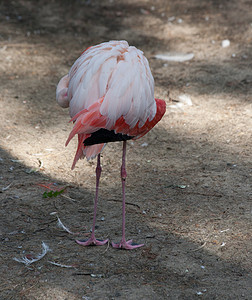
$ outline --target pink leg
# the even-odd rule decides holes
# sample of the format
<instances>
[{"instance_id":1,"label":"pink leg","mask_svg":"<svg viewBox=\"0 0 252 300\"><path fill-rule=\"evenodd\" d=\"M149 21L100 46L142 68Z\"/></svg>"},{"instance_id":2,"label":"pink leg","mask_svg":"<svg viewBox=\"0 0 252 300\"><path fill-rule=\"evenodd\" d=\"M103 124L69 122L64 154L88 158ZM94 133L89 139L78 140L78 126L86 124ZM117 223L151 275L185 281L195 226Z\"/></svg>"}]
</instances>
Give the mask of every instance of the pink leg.
<instances>
[{"instance_id":1,"label":"pink leg","mask_svg":"<svg viewBox=\"0 0 252 300\"><path fill-rule=\"evenodd\" d=\"M121 170L122 190L123 197L122 216L122 239L120 243L116 244L112 242L112 246L115 248L128 249L128 250L137 248L145 245L143 244L136 244L132 243L132 240L130 240L126 242L125 233L125 184L127 175L126 170L125 164L126 152L126 141L124 141L123 144L123 148L122 163Z\"/></svg>"},{"instance_id":2,"label":"pink leg","mask_svg":"<svg viewBox=\"0 0 252 300\"><path fill-rule=\"evenodd\" d=\"M94 212L93 221L92 232L90 238L87 240L76 240L76 242L80 245L84 246L93 245L103 245L107 243L108 241L108 239L104 240L100 240L95 238L95 227L97 208L98 198L99 182L102 169L101 170L100 159L100 155L99 153L97 158L96 177L96 193L94 207Z\"/></svg>"}]
</instances>

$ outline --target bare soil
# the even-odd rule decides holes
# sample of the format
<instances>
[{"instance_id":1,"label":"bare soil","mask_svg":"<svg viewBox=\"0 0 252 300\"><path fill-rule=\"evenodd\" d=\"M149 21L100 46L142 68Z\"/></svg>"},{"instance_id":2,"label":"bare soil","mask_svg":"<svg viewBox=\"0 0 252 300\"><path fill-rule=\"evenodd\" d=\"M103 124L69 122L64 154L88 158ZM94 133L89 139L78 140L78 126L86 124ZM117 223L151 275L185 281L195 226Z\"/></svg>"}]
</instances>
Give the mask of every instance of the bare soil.
<instances>
[{"instance_id":1,"label":"bare soil","mask_svg":"<svg viewBox=\"0 0 252 300\"><path fill-rule=\"evenodd\" d=\"M0 129L0 216L0 299L248 299L252 299L251 185L252 113L252 33L251 2L247 0L170 1L124 0L28 1L24 0L10 1L0 1L0 106L1 112ZM65 148L64 144L72 127L67 111L60 108L55 101L55 90L59 79L64 75L83 50L89 46L113 39L123 39L143 50L149 61L155 80L155 96L167 100L167 113L160 123L142 139L128 144L127 161L127 236L146 246L133 251L122 251L107 247L81 247L75 243L75 237L86 237L91 227L95 182L95 161L79 161L74 171L70 170L77 141ZM96 235L100 238L107 238L119 242L121 234L121 192L120 171L122 148L120 143L108 144L103 153L99 208ZM155 59L155 54L167 52L194 53L193 60L178 63ZM25 257L29 259L42 251L42 240L52 249L42 259L28 266L12 259ZM184 105L176 101L181 94L190 95L193 106ZM57 226L58 217L73 232L79 232L79 236L70 234ZM43 197L44 192L65 188L64 192L56 197ZM221 42L226 39L230 40L230 46L223 49Z\"/></svg>"}]
</instances>

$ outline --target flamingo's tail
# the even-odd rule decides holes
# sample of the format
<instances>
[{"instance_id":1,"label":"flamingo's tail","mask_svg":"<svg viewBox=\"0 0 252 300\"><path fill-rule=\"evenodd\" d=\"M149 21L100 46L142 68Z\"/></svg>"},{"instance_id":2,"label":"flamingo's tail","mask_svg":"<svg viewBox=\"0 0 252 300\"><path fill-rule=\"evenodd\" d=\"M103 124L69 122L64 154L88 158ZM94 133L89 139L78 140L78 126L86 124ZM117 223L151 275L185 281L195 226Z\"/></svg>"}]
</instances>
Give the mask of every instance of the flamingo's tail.
<instances>
[{"instance_id":1,"label":"flamingo's tail","mask_svg":"<svg viewBox=\"0 0 252 300\"><path fill-rule=\"evenodd\" d=\"M78 134L78 144L77 149L72 166L72 170L74 169L76 164L78 160L83 158L86 157L87 159L87 160L95 158L98 154L102 151L106 144L97 144L89 146L84 146L84 140L90 136L90 134Z\"/></svg>"}]
</instances>

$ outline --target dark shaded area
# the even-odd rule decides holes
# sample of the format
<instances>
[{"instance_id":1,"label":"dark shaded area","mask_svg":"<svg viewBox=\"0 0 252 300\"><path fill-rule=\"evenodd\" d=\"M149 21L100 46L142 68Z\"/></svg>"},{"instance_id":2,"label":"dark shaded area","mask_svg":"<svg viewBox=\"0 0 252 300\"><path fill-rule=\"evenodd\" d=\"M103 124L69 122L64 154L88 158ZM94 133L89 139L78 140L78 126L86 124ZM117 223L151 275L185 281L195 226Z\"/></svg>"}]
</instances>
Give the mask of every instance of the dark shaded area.
<instances>
[{"instance_id":1,"label":"dark shaded area","mask_svg":"<svg viewBox=\"0 0 252 300\"><path fill-rule=\"evenodd\" d=\"M59 186L68 184L46 176L40 173L27 173L27 167L16 161L13 172L8 172L8 165L14 158L1 149L0 153L1 161L1 174L7 182L12 182L12 187L1 192L0 245L1 250L0 265L2 282L0 295L2 299L15 299L24 297L29 299L45 297L49 299L66 296L70 299L78 299L84 295L89 297L102 298L122 297L126 298L129 292L138 298L136 290L146 294L146 298L160 299L168 297L172 298L193 299L200 293L204 294L207 299L222 298L232 294L230 299L249 298L251 277L249 271L234 263L225 261L205 250L199 245L169 232L171 216L167 216L166 227L162 230L149 224L154 220L149 216L144 217L142 213L143 205L139 202L139 207L129 200L127 204L127 234L139 240L144 239L145 246L139 251L120 251L110 248L105 251L105 247L80 247L74 241L76 236L70 235L57 226L57 219L55 215L48 215L49 212L56 209L61 212L60 218L76 231L82 231L92 218L92 197L87 190L73 187L68 187L67 194L78 202L71 202L61 195L54 199L46 199L42 197L43 191L36 183L56 181ZM118 195L118 188L111 188L109 197L101 190L99 213L105 216L105 223L98 219L97 226L97 236L107 236L110 227L109 238L114 239L120 239L120 226L119 217L120 205L115 204L111 195ZM45 242L52 250L41 260L28 268L12 260L15 257L20 258L32 251L34 255L41 251L41 241ZM49 263L55 260L66 265L73 265L73 268L60 268ZM149 203L149 208L161 205L162 199L156 199L154 204ZM158 178L153 178L153 185L159 185ZM83 284L91 287L87 290L83 288ZM141 230L140 238L137 230ZM183 216L183 206L180 213ZM34 201L28 201L32 197Z\"/></svg>"},{"instance_id":2,"label":"dark shaded area","mask_svg":"<svg viewBox=\"0 0 252 300\"><path fill-rule=\"evenodd\" d=\"M87 146L104 143L122 141L126 141L134 138L134 136L130 136L125 134L119 133L115 133L114 130L108 131L110 130L104 129L103 128L91 134L91 136L84 140L84 145Z\"/></svg>"}]
</instances>

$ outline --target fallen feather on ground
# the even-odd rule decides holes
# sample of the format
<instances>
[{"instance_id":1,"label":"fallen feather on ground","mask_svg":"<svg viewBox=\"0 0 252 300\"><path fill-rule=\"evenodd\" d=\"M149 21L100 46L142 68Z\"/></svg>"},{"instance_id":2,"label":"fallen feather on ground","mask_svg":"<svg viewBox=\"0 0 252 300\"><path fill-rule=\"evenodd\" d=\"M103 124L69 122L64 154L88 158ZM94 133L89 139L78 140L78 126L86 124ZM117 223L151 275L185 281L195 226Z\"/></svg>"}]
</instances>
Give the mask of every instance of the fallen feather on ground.
<instances>
[{"instance_id":1,"label":"fallen feather on ground","mask_svg":"<svg viewBox=\"0 0 252 300\"><path fill-rule=\"evenodd\" d=\"M29 254L25 256L20 259L15 257L14 260L18 262L23 263L27 266L28 266L33 263L38 261L39 260L40 260L51 250L48 245L43 242L42 243L42 253L38 255L33 257L34 256L29 255Z\"/></svg>"},{"instance_id":2,"label":"fallen feather on ground","mask_svg":"<svg viewBox=\"0 0 252 300\"><path fill-rule=\"evenodd\" d=\"M201 291L196 292L197 295L203 295L203 293L204 293L208 290L204 289Z\"/></svg>"},{"instance_id":3,"label":"fallen feather on ground","mask_svg":"<svg viewBox=\"0 0 252 300\"><path fill-rule=\"evenodd\" d=\"M187 94L183 94L178 96L179 101L185 105L193 106L192 105L192 101L190 97L191 96L185 95Z\"/></svg>"},{"instance_id":4,"label":"fallen feather on ground","mask_svg":"<svg viewBox=\"0 0 252 300\"><path fill-rule=\"evenodd\" d=\"M177 185L178 188L184 189L189 186L185 185Z\"/></svg>"},{"instance_id":5,"label":"fallen feather on ground","mask_svg":"<svg viewBox=\"0 0 252 300\"><path fill-rule=\"evenodd\" d=\"M178 109L182 108L183 104L183 103L178 102L175 104L169 105L170 110L171 108L174 109Z\"/></svg>"},{"instance_id":6,"label":"fallen feather on ground","mask_svg":"<svg viewBox=\"0 0 252 300\"><path fill-rule=\"evenodd\" d=\"M91 274L89 275L93 278L102 278L106 276L103 274Z\"/></svg>"},{"instance_id":7,"label":"fallen feather on ground","mask_svg":"<svg viewBox=\"0 0 252 300\"><path fill-rule=\"evenodd\" d=\"M178 62L182 62L190 60L194 58L194 54L192 53L185 54L179 53L168 53L164 54L156 54L154 58L168 61Z\"/></svg>"},{"instance_id":8,"label":"fallen feather on ground","mask_svg":"<svg viewBox=\"0 0 252 300\"><path fill-rule=\"evenodd\" d=\"M78 233L74 233L67 228L62 222L58 216L57 215L58 223L57 224L59 228L63 228L62 229L70 234L77 235L75 234L80 234Z\"/></svg>"},{"instance_id":9,"label":"fallen feather on ground","mask_svg":"<svg viewBox=\"0 0 252 300\"><path fill-rule=\"evenodd\" d=\"M18 163L22 163L23 161L24 160L19 160L11 159L12 162Z\"/></svg>"},{"instance_id":10,"label":"fallen feather on ground","mask_svg":"<svg viewBox=\"0 0 252 300\"><path fill-rule=\"evenodd\" d=\"M49 263L59 267L66 268L75 268L75 266L71 265L66 265L58 263L52 261L48 261Z\"/></svg>"},{"instance_id":11,"label":"fallen feather on ground","mask_svg":"<svg viewBox=\"0 0 252 300\"><path fill-rule=\"evenodd\" d=\"M2 188L2 191L6 191L9 187L10 189L10 186L13 184L11 183L7 186Z\"/></svg>"},{"instance_id":12,"label":"fallen feather on ground","mask_svg":"<svg viewBox=\"0 0 252 300\"><path fill-rule=\"evenodd\" d=\"M182 94L178 96L178 100L174 101L174 100L172 101L176 103L174 104L169 105L169 108L176 109L182 109L183 106L191 106L193 105L190 96L189 96L185 94Z\"/></svg>"}]
</instances>

